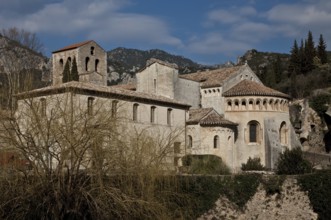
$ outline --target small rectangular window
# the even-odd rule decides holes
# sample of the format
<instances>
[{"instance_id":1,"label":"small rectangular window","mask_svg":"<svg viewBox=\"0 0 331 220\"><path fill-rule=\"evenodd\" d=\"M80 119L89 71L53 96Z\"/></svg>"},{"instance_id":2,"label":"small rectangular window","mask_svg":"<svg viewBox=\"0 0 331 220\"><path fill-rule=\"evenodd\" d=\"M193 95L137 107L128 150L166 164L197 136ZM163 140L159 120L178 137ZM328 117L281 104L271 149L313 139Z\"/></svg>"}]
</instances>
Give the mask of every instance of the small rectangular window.
<instances>
[{"instance_id":1,"label":"small rectangular window","mask_svg":"<svg viewBox=\"0 0 331 220\"><path fill-rule=\"evenodd\" d=\"M46 99L45 98L41 98L40 100L41 106L40 111L40 115L44 117L45 115L46 117Z\"/></svg>"},{"instance_id":2,"label":"small rectangular window","mask_svg":"<svg viewBox=\"0 0 331 220\"><path fill-rule=\"evenodd\" d=\"M87 111L88 115L93 115L93 104L94 98L92 97L88 97L87 107Z\"/></svg>"},{"instance_id":3,"label":"small rectangular window","mask_svg":"<svg viewBox=\"0 0 331 220\"><path fill-rule=\"evenodd\" d=\"M112 117L116 117L117 113L117 106L118 102L119 101L115 100L113 102L112 100L111 114Z\"/></svg>"},{"instance_id":4,"label":"small rectangular window","mask_svg":"<svg viewBox=\"0 0 331 220\"><path fill-rule=\"evenodd\" d=\"M153 106L151 107L150 120L151 123L155 123L155 114L156 108L157 107Z\"/></svg>"},{"instance_id":5,"label":"small rectangular window","mask_svg":"<svg viewBox=\"0 0 331 220\"><path fill-rule=\"evenodd\" d=\"M138 121L138 106L139 106L137 103L133 105L133 121Z\"/></svg>"},{"instance_id":6,"label":"small rectangular window","mask_svg":"<svg viewBox=\"0 0 331 220\"><path fill-rule=\"evenodd\" d=\"M175 154L179 154L181 150L180 148L181 142L174 142L174 152Z\"/></svg>"},{"instance_id":7,"label":"small rectangular window","mask_svg":"<svg viewBox=\"0 0 331 220\"><path fill-rule=\"evenodd\" d=\"M168 109L167 112L167 125L171 125L172 121L171 119L172 115L172 109Z\"/></svg>"}]
</instances>

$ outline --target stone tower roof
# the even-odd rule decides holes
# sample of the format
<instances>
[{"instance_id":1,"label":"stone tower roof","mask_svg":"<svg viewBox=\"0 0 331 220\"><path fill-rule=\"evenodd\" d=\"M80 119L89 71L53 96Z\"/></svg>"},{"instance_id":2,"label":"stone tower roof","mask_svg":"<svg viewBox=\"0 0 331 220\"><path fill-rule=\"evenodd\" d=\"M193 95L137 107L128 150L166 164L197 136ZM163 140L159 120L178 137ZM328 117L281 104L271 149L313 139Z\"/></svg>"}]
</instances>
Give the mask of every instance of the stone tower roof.
<instances>
[{"instance_id":1,"label":"stone tower roof","mask_svg":"<svg viewBox=\"0 0 331 220\"><path fill-rule=\"evenodd\" d=\"M288 95L268 87L264 86L263 84L259 83L249 80L243 80L227 91L223 93L223 96L227 97L234 96L272 96L284 98L288 99L291 97Z\"/></svg>"},{"instance_id":2,"label":"stone tower roof","mask_svg":"<svg viewBox=\"0 0 331 220\"><path fill-rule=\"evenodd\" d=\"M236 126L237 124L226 119L222 116L217 113L213 108L203 108L199 109L193 109L189 111L189 118L186 123L187 123L187 125L199 124L199 122L201 126Z\"/></svg>"},{"instance_id":3,"label":"stone tower roof","mask_svg":"<svg viewBox=\"0 0 331 220\"><path fill-rule=\"evenodd\" d=\"M88 41L84 41L79 43L72 44L60 49L53 52L54 53L61 52L63 51L75 49L82 46L87 44L93 41L91 40L86 40Z\"/></svg>"},{"instance_id":4,"label":"stone tower roof","mask_svg":"<svg viewBox=\"0 0 331 220\"><path fill-rule=\"evenodd\" d=\"M224 81L232 75L238 72L242 67L243 66L237 66L233 67L230 67L222 68L214 70L198 72L190 74L181 75L180 78L181 78L198 82L200 82L202 88L214 87L218 86L222 86Z\"/></svg>"}]
</instances>

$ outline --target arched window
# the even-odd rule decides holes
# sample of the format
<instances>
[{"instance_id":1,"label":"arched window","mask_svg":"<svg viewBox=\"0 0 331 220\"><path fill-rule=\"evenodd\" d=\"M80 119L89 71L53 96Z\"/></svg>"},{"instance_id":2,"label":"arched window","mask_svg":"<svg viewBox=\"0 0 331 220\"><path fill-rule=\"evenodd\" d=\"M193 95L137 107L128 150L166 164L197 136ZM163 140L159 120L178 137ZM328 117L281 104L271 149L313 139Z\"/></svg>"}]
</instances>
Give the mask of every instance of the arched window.
<instances>
[{"instance_id":1,"label":"arched window","mask_svg":"<svg viewBox=\"0 0 331 220\"><path fill-rule=\"evenodd\" d=\"M93 104L94 98L92 97L88 97L87 106L87 111L88 115L93 115Z\"/></svg>"},{"instance_id":2,"label":"arched window","mask_svg":"<svg viewBox=\"0 0 331 220\"><path fill-rule=\"evenodd\" d=\"M248 133L246 133L248 139L245 140L249 142L250 143L260 143L261 141L262 134L261 130L260 125L257 121L250 121L248 124Z\"/></svg>"},{"instance_id":3,"label":"arched window","mask_svg":"<svg viewBox=\"0 0 331 220\"><path fill-rule=\"evenodd\" d=\"M167 110L167 125L171 125L172 123L172 110L173 109L169 108Z\"/></svg>"},{"instance_id":4,"label":"arched window","mask_svg":"<svg viewBox=\"0 0 331 220\"><path fill-rule=\"evenodd\" d=\"M232 110L232 101L230 99L227 103L227 108L228 110Z\"/></svg>"},{"instance_id":5,"label":"arched window","mask_svg":"<svg viewBox=\"0 0 331 220\"><path fill-rule=\"evenodd\" d=\"M193 140L191 135L188 135L188 148L192 148L193 146Z\"/></svg>"},{"instance_id":6,"label":"arched window","mask_svg":"<svg viewBox=\"0 0 331 220\"><path fill-rule=\"evenodd\" d=\"M217 135L215 136L214 137L214 149L219 148L220 144L219 136Z\"/></svg>"},{"instance_id":7,"label":"arched window","mask_svg":"<svg viewBox=\"0 0 331 220\"><path fill-rule=\"evenodd\" d=\"M99 59L96 59L95 62L95 72L98 72Z\"/></svg>"},{"instance_id":8,"label":"arched window","mask_svg":"<svg viewBox=\"0 0 331 220\"><path fill-rule=\"evenodd\" d=\"M133 121L138 121L138 110L139 104L135 103L133 106Z\"/></svg>"},{"instance_id":9,"label":"arched window","mask_svg":"<svg viewBox=\"0 0 331 220\"><path fill-rule=\"evenodd\" d=\"M246 105L246 100L242 100L241 103L241 110L246 110L247 106Z\"/></svg>"},{"instance_id":10,"label":"arched window","mask_svg":"<svg viewBox=\"0 0 331 220\"><path fill-rule=\"evenodd\" d=\"M59 63L60 65L61 70L63 70L64 66L64 62L63 59L60 59Z\"/></svg>"},{"instance_id":11,"label":"arched window","mask_svg":"<svg viewBox=\"0 0 331 220\"><path fill-rule=\"evenodd\" d=\"M94 49L96 49L92 46L90 49L90 54L93 55L94 55Z\"/></svg>"},{"instance_id":12,"label":"arched window","mask_svg":"<svg viewBox=\"0 0 331 220\"><path fill-rule=\"evenodd\" d=\"M88 69L89 66L89 63L90 59L91 58L87 57L85 59L85 70L88 71L89 71L89 67Z\"/></svg>"},{"instance_id":13,"label":"arched window","mask_svg":"<svg viewBox=\"0 0 331 220\"><path fill-rule=\"evenodd\" d=\"M112 117L116 117L117 113L117 109L118 105L117 107L118 101L117 100L113 100L112 102L111 111L111 115Z\"/></svg>"},{"instance_id":14,"label":"arched window","mask_svg":"<svg viewBox=\"0 0 331 220\"><path fill-rule=\"evenodd\" d=\"M249 110L253 110L254 103L253 100L249 100L248 104L248 108Z\"/></svg>"},{"instance_id":15,"label":"arched window","mask_svg":"<svg viewBox=\"0 0 331 220\"><path fill-rule=\"evenodd\" d=\"M150 121L151 123L155 123L155 115L156 107L154 106L151 107L150 117Z\"/></svg>"},{"instance_id":16,"label":"arched window","mask_svg":"<svg viewBox=\"0 0 331 220\"><path fill-rule=\"evenodd\" d=\"M286 122L282 122L280 126L279 133L279 137L281 145L287 145L288 141L287 142L288 137L287 139L287 133Z\"/></svg>"}]
</instances>

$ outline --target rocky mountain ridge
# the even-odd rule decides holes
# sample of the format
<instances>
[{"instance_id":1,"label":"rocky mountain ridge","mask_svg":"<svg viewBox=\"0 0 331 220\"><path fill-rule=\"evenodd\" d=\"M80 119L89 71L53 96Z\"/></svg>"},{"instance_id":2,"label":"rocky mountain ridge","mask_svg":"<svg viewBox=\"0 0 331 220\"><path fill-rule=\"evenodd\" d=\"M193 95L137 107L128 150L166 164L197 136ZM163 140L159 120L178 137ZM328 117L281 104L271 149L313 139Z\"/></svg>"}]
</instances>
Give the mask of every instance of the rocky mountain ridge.
<instances>
[{"instance_id":1,"label":"rocky mountain ridge","mask_svg":"<svg viewBox=\"0 0 331 220\"><path fill-rule=\"evenodd\" d=\"M171 54L159 49L145 50L131 49L120 47L115 49L114 49L107 52L108 70L108 84L111 85L122 83L126 83L135 80L135 74L140 70L145 67L147 60L154 58L170 63L174 63L178 65L180 74L190 73L205 69L216 68L199 64L189 59L182 56L176 55Z\"/></svg>"}]
</instances>

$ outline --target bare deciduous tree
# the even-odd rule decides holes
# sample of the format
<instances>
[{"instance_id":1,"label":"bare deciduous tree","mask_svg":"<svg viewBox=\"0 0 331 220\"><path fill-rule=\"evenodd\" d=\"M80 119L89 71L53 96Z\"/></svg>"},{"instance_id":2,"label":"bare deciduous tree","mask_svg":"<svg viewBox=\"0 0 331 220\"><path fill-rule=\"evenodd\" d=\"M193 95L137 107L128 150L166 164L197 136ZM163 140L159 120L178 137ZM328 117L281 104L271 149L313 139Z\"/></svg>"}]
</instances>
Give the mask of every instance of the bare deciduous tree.
<instances>
[{"instance_id":1,"label":"bare deciduous tree","mask_svg":"<svg viewBox=\"0 0 331 220\"><path fill-rule=\"evenodd\" d=\"M28 161L30 169L15 171L3 179L2 187L10 185L14 190L7 190L0 200L0 217L7 219L28 219L32 218L43 219L120 219L142 219L169 218L170 212L157 198L155 187L155 180L170 167L169 162L173 163L174 144L181 133L181 128L166 132L162 129L156 130L152 127L130 124L120 103L117 116L110 114L107 102L96 100L91 113L86 107L86 103L70 92L47 97L47 108L42 98L28 98L20 101L18 110L13 120L2 124L4 129L0 136L7 146L22 155L22 159Z\"/></svg>"},{"instance_id":2,"label":"bare deciduous tree","mask_svg":"<svg viewBox=\"0 0 331 220\"><path fill-rule=\"evenodd\" d=\"M44 46L36 35L36 34L23 29L19 29L16 27L11 27L13 28L3 29L2 28L1 34L6 37L10 39L18 42L22 45L38 53L42 53L44 48Z\"/></svg>"}]
</instances>

